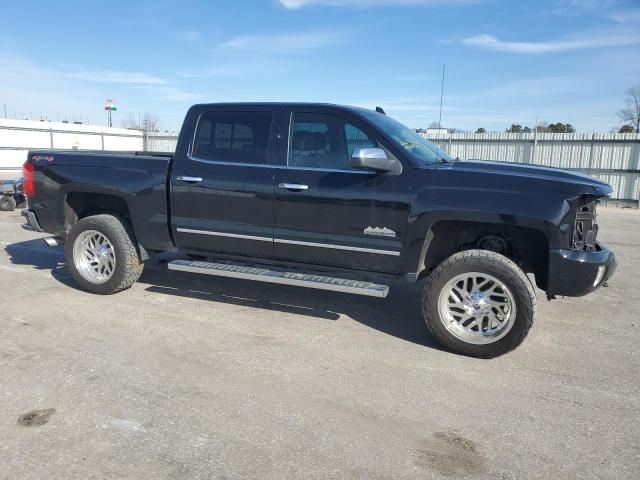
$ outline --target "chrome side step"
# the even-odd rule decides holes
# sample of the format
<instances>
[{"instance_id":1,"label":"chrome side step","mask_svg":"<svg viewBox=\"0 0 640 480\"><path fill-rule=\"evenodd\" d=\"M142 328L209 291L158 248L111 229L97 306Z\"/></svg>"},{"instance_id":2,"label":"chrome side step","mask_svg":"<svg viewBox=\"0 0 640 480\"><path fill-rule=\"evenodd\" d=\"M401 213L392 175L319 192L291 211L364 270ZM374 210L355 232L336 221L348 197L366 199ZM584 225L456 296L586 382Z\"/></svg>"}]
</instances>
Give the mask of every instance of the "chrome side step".
<instances>
[{"instance_id":1,"label":"chrome side step","mask_svg":"<svg viewBox=\"0 0 640 480\"><path fill-rule=\"evenodd\" d=\"M388 294L390 288L386 285L381 285L368 282L310 274L279 270L270 270L266 268L198 261L180 260L174 260L168 263L169 270L179 271L257 281L326 290L374 297L385 298Z\"/></svg>"}]
</instances>

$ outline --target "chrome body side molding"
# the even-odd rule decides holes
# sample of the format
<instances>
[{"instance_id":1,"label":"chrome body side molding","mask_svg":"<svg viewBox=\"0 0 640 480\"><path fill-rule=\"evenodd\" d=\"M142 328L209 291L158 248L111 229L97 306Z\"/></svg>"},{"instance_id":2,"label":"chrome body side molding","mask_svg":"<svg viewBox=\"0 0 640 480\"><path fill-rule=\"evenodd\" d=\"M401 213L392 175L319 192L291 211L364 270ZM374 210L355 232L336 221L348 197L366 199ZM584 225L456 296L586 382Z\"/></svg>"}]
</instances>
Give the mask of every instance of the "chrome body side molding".
<instances>
[{"instance_id":1,"label":"chrome body side molding","mask_svg":"<svg viewBox=\"0 0 640 480\"><path fill-rule=\"evenodd\" d=\"M385 250L351 246L311 242L268 237L255 236L222 232L211 231L183 228L177 228L177 232L224 237L279 243L312 247L334 249L394 256L400 256L400 251Z\"/></svg>"}]
</instances>

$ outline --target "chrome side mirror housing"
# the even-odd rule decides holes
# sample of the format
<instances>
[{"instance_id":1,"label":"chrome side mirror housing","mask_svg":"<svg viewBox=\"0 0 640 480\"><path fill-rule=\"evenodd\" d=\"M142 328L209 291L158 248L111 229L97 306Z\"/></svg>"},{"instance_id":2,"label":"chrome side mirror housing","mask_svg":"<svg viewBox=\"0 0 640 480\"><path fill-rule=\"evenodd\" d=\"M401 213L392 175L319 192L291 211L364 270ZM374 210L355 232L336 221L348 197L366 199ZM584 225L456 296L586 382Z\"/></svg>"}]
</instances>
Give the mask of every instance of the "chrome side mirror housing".
<instances>
[{"instance_id":1,"label":"chrome side mirror housing","mask_svg":"<svg viewBox=\"0 0 640 480\"><path fill-rule=\"evenodd\" d=\"M394 158L388 158L384 149L380 148L360 148L354 150L351 159L351 168L372 170L381 173L391 173L398 174L402 172L401 164Z\"/></svg>"}]
</instances>

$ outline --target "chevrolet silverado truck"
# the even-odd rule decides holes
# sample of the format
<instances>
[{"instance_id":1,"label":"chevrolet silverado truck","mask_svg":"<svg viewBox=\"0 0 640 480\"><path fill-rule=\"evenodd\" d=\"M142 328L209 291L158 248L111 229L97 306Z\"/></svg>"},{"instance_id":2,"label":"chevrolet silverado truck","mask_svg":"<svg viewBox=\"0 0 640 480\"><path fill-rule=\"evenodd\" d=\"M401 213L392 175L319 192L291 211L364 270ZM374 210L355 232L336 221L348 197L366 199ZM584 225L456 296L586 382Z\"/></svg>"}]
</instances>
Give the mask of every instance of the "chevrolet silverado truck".
<instances>
[{"instance_id":1,"label":"chevrolet silverado truck","mask_svg":"<svg viewBox=\"0 0 640 480\"><path fill-rule=\"evenodd\" d=\"M96 294L112 294L128 288L140 277L144 262L156 253L171 251L177 254L167 269L386 298L391 278L419 284L421 313L432 335L450 350L470 356L493 357L518 347L532 326L537 301L531 279L549 296L582 296L600 287L617 267L613 253L597 240L596 203L613 192L610 186L589 177L567 171L516 164L454 159L410 129L385 115L383 111L325 104L279 103L239 104L198 104L188 110L174 154L60 151L48 150L30 151L23 170L28 204L23 213L33 229L50 233L64 242L67 266L80 287Z\"/></svg>"}]
</instances>

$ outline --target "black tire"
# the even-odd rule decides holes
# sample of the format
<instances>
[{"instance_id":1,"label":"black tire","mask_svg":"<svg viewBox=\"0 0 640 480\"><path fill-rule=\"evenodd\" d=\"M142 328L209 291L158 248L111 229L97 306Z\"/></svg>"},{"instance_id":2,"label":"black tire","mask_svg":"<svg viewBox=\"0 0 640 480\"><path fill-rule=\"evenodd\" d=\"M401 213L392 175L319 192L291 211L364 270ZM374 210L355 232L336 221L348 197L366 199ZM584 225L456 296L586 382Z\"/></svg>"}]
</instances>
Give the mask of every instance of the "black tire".
<instances>
[{"instance_id":1,"label":"black tire","mask_svg":"<svg viewBox=\"0 0 640 480\"><path fill-rule=\"evenodd\" d=\"M436 340L451 351L465 355L482 358L492 358L506 353L514 349L523 342L533 324L536 305L535 293L532 284L524 272L512 261L500 254L483 250L469 250L454 254L445 260L428 275L423 286L421 304L423 317L431 333ZM511 327L507 334L492 343L477 344L463 340L448 330L441 319L438 305L441 292L449 282L457 276L469 272L486 273L496 278L509 289L515 302L516 314Z\"/></svg>"},{"instance_id":2,"label":"black tire","mask_svg":"<svg viewBox=\"0 0 640 480\"><path fill-rule=\"evenodd\" d=\"M81 288L92 293L106 295L116 293L132 286L139 278L143 269L143 264L138 251L134 234L128 222L124 219L108 214L100 214L81 219L70 229L65 242L65 256L68 267L73 277ZM80 234L88 230L95 230L106 236L113 247L116 260L112 276L104 283L92 283L80 273L74 261L74 245Z\"/></svg>"},{"instance_id":3,"label":"black tire","mask_svg":"<svg viewBox=\"0 0 640 480\"><path fill-rule=\"evenodd\" d=\"M15 210L16 206L16 202L14 198L10 196L2 195L4 196L0 196L0 211L11 211Z\"/></svg>"}]
</instances>

